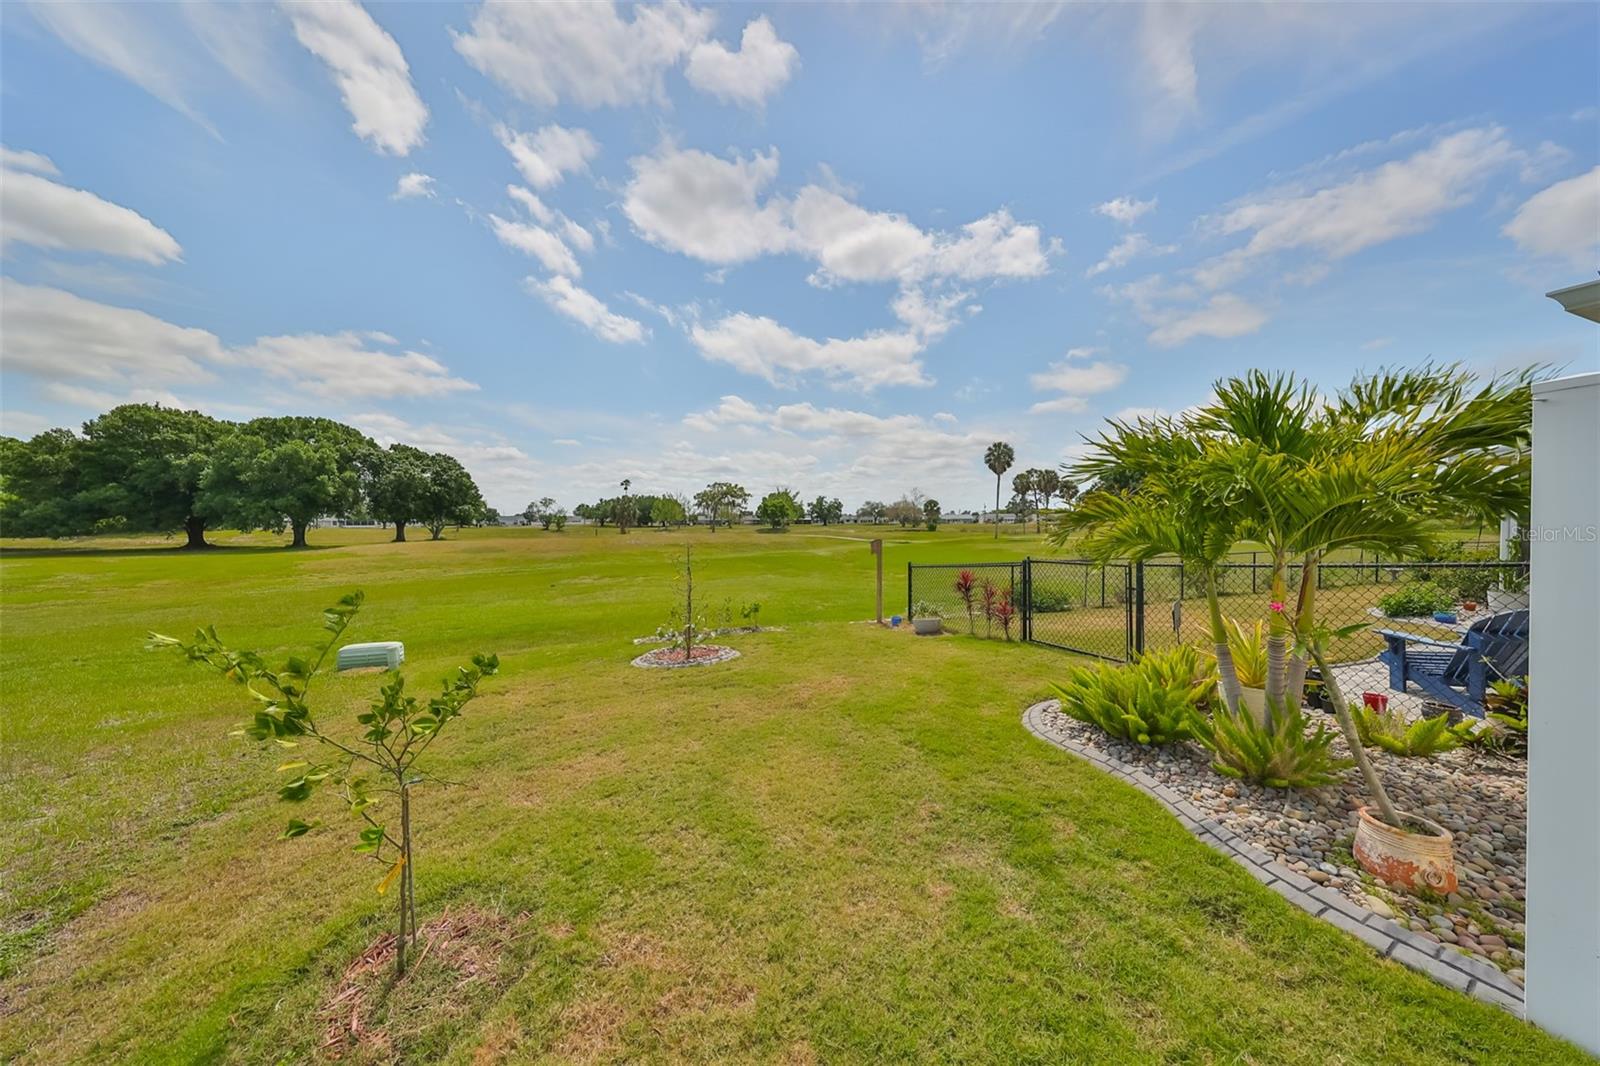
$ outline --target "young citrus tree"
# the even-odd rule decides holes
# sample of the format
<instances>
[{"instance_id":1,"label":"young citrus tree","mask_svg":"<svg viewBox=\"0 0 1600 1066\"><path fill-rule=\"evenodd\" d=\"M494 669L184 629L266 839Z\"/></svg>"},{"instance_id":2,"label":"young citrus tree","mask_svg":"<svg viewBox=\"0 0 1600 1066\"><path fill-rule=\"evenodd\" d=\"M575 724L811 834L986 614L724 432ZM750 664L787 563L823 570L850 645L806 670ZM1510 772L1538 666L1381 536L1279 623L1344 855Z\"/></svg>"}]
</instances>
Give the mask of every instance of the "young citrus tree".
<instances>
[{"instance_id":1,"label":"young citrus tree","mask_svg":"<svg viewBox=\"0 0 1600 1066\"><path fill-rule=\"evenodd\" d=\"M258 653L228 648L212 625L198 630L191 641L150 633L151 648L174 648L191 662L207 666L244 687L256 704L251 722L238 733L294 753L278 770L294 776L277 790L282 801L304 804L318 787L337 788L341 801L363 823L354 851L388 867L376 890L383 895L398 884L399 930L396 959L396 974L405 974L407 946L416 933L411 791L431 777L416 762L477 694L480 679L498 672L498 656L481 654L443 683L440 694L424 702L405 693L404 677L397 673L380 688L379 699L355 718L362 730L358 736L338 736L326 731L310 707L309 692L332 651L363 604L362 592L355 590L322 612L326 635L312 658L291 655L281 666L271 667ZM315 823L291 817L283 834L287 839L306 835Z\"/></svg>"}]
</instances>

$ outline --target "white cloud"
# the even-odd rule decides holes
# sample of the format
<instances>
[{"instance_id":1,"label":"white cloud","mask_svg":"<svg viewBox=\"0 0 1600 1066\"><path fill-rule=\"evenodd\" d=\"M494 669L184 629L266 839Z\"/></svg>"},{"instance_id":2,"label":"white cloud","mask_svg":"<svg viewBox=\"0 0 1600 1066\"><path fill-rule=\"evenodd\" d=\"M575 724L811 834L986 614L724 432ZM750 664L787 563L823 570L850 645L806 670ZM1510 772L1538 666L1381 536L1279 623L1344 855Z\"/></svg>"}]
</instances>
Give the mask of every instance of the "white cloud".
<instances>
[{"instance_id":1,"label":"white cloud","mask_svg":"<svg viewBox=\"0 0 1600 1066\"><path fill-rule=\"evenodd\" d=\"M634 177L625 190L623 209L641 236L660 247L716 264L737 263L768 254L796 252L816 261L821 269L813 282L824 286L838 280L858 282L1035 277L1047 272L1054 247L1046 245L1037 226L1017 222L1004 207L965 225L956 233L926 232L900 214L865 209L834 189L813 184L802 187L791 201L776 195L762 197L779 174L778 150L725 160L698 150L682 150L667 146L653 156L633 158Z\"/></svg>"},{"instance_id":2,"label":"white cloud","mask_svg":"<svg viewBox=\"0 0 1600 1066\"><path fill-rule=\"evenodd\" d=\"M947 412L936 412L932 417L933 421L945 424L956 424L959 419L954 414Z\"/></svg>"},{"instance_id":3,"label":"white cloud","mask_svg":"<svg viewBox=\"0 0 1600 1066\"><path fill-rule=\"evenodd\" d=\"M640 236L659 247L718 264L737 263L787 248L791 238L786 223L786 205L779 201L759 202L761 192L778 176L778 151L725 160L697 150L667 148L655 155L631 160L634 175L624 192L623 210Z\"/></svg>"},{"instance_id":4,"label":"white cloud","mask_svg":"<svg viewBox=\"0 0 1600 1066\"><path fill-rule=\"evenodd\" d=\"M583 172L599 151L599 145L586 130L550 124L531 134L519 132L501 124L496 126L496 135L526 181L538 189L548 189L560 183L565 174Z\"/></svg>"},{"instance_id":5,"label":"white cloud","mask_svg":"<svg viewBox=\"0 0 1600 1066\"><path fill-rule=\"evenodd\" d=\"M535 194L523 187L514 185L507 185L507 194L522 206L532 217L547 225L555 221L557 213L550 208Z\"/></svg>"},{"instance_id":6,"label":"white cloud","mask_svg":"<svg viewBox=\"0 0 1600 1066\"><path fill-rule=\"evenodd\" d=\"M478 385L452 376L445 366L430 356L416 351L386 352L370 346L388 335L348 331L331 335L311 334L259 338L254 344L229 351L227 361L252 367L267 376L286 380L298 389L328 399L356 397L390 398L438 396L460 391L476 390Z\"/></svg>"},{"instance_id":7,"label":"white cloud","mask_svg":"<svg viewBox=\"0 0 1600 1066\"><path fill-rule=\"evenodd\" d=\"M0 186L0 243L16 242L54 250L92 251L155 264L180 259L182 248L171 235L135 211L102 199L87 191L60 184L44 176L11 168L10 153ZM49 161L32 153L24 153L48 165Z\"/></svg>"},{"instance_id":8,"label":"white cloud","mask_svg":"<svg viewBox=\"0 0 1600 1066\"><path fill-rule=\"evenodd\" d=\"M534 257L552 274L576 277L581 275L581 269L574 255L560 237L543 227L507 220L495 214L489 214L490 225L496 237L502 244Z\"/></svg>"},{"instance_id":9,"label":"white cloud","mask_svg":"<svg viewBox=\"0 0 1600 1066\"><path fill-rule=\"evenodd\" d=\"M1128 368L1124 365L1106 362L1093 362L1085 364L1068 361L1052 363L1045 371L1030 375L1030 383L1036 391L1056 391L1081 395L1091 395L1110 390L1119 385L1126 379Z\"/></svg>"},{"instance_id":10,"label":"white cloud","mask_svg":"<svg viewBox=\"0 0 1600 1066\"><path fill-rule=\"evenodd\" d=\"M552 445L563 447L576 447L581 446L581 441L571 438L557 438L550 441Z\"/></svg>"},{"instance_id":11,"label":"white cloud","mask_svg":"<svg viewBox=\"0 0 1600 1066\"><path fill-rule=\"evenodd\" d=\"M434 396L477 387L452 376L435 358L413 351L391 353L372 348L372 344L395 346L386 334L370 332L261 338L251 345L229 349L210 331L175 325L139 310L97 303L54 288L27 285L0 278L0 361L7 370L29 374L60 386L92 381L125 397L161 395L154 383L179 382L190 384L215 380L218 367L247 368L292 383L296 388L326 398L359 396L385 398Z\"/></svg>"},{"instance_id":12,"label":"white cloud","mask_svg":"<svg viewBox=\"0 0 1600 1066\"><path fill-rule=\"evenodd\" d=\"M187 65L183 48L174 47L168 36L150 24L148 8L157 6L90 3L34 3L28 8L34 18L80 55L123 76L159 100L193 120L215 136L216 132L207 119L188 103L182 77Z\"/></svg>"},{"instance_id":13,"label":"white cloud","mask_svg":"<svg viewBox=\"0 0 1600 1066\"><path fill-rule=\"evenodd\" d=\"M176 326L141 311L97 303L58 289L29 285L0 277L0 361L6 369L53 380L82 380L119 384L159 381L201 381L213 378L208 366L222 359L223 349L218 337L206 330Z\"/></svg>"},{"instance_id":14,"label":"white cloud","mask_svg":"<svg viewBox=\"0 0 1600 1066\"><path fill-rule=\"evenodd\" d=\"M918 265L927 261L934 251L934 239L900 215L866 210L833 191L812 185L803 188L793 202L791 213L795 244L815 259L829 275L851 281L884 281L918 273ZM772 159L776 174L776 156Z\"/></svg>"},{"instance_id":15,"label":"white cloud","mask_svg":"<svg viewBox=\"0 0 1600 1066\"><path fill-rule=\"evenodd\" d=\"M796 377L813 371L841 383L868 390L884 385L930 385L918 356L924 345L914 334L879 330L856 338L819 341L794 333L773 320L740 312L723 318L709 326L693 325L689 334L703 356L779 385L791 384Z\"/></svg>"},{"instance_id":16,"label":"white cloud","mask_svg":"<svg viewBox=\"0 0 1600 1066\"><path fill-rule=\"evenodd\" d=\"M1123 408L1109 417L1113 420L1130 424L1142 421L1168 417L1170 413L1167 409L1157 406L1132 406Z\"/></svg>"},{"instance_id":17,"label":"white cloud","mask_svg":"<svg viewBox=\"0 0 1600 1066\"><path fill-rule=\"evenodd\" d=\"M1088 358L1103 351L1102 347L1096 346L1078 346L1068 349L1064 356L1068 359Z\"/></svg>"},{"instance_id":18,"label":"white cloud","mask_svg":"<svg viewBox=\"0 0 1600 1066\"><path fill-rule=\"evenodd\" d=\"M799 53L792 45L779 39L769 19L762 15L745 25L739 51L732 51L718 41L704 41L691 48L685 73L690 84L725 101L758 109L791 78L799 63Z\"/></svg>"},{"instance_id":19,"label":"white cloud","mask_svg":"<svg viewBox=\"0 0 1600 1066\"><path fill-rule=\"evenodd\" d=\"M59 175L59 170L49 158L39 153L0 146L0 166L7 170L18 171L26 171L38 174L54 176Z\"/></svg>"},{"instance_id":20,"label":"white cloud","mask_svg":"<svg viewBox=\"0 0 1600 1066\"><path fill-rule=\"evenodd\" d=\"M1105 257L1087 270L1085 276L1091 278L1108 271L1121 268L1140 256L1155 256L1171 254L1178 250L1177 244L1159 245L1153 244L1144 234L1135 232L1126 235L1106 253Z\"/></svg>"},{"instance_id":21,"label":"white cloud","mask_svg":"<svg viewBox=\"0 0 1600 1066\"><path fill-rule=\"evenodd\" d=\"M474 13L468 32L452 32L456 49L472 66L519 98L544 107L553 107L566 98L583 107L618 106L664 99L663 75L709 35L716 15L675 0L655 6L639 5L625 21L613 3L520 3L489 0Z\"/></svg>"},{"instance_id":22,"label":"white cloud","mask_svg":"<svg viewBox=\"0 0 1600 1066\"><path fill-rule=\"evenodd\" d=\"M1156 199L1141 201L1131 197L1120 197L1100 204L1092 210L1096 213L1125 225L1131 225L1158 204Z\"/></svg>"},{"instance_id":23,"label":"white cloud","mask_svg":"<svg viewBox=\"0 0 1600 1066\"><path fill-rule=\"evenodd\" d=\"M1334 259L1343 258L1372 246L1425 230L1443 213L1467 204L1478 192L1487 177L1519 156L1498 126L1447 134L1407 158L1387 162L1333 185L1307 191L1270 192L1238 202L1216 218L1204 221L1207 228L1222 235L1251 234L1248 243L1201 265L1195 276L1207 288L1228 284L1248 271L1258 258L1300 249Z\"/></svg>"},{"instance_id":24,"label":"white cloud","mask_svg":"<svg viewBox=\"0 0 1600 1066\"><path fill-rule=\"evenodd\" d=\"M1255 332L1265 324L1268 316L1257 307L1232 293L1217 293L1203 306L1185 311L1172 311L1164 314L1159 324L1148 337L1150 343L1160 347L1174 347L1196 337L1227 339Z\"/></svg>"},{"instance_id":25,"label":"white cloud","mask_svg":"<svg viewBox=\"0 0 1600 1066\"><path fill-rule=\"evenodd\" d=\"M56 427L56 422L31 412L11 410L0 410L0 434L18 439L26 440L38 434Z\"/></svg>"},{"instance_id":26,"label":"white cloud","mask_svg":"<svg viewBox=\"0 0 1600 1066\"><path fill-rule=\"evenodd\" d=\"M391 195L391 199L398 200L413 198L433 198L435 194L435 179L427 174L418 172L411 172L400 176L395 192Z\"/></svg>"},{"instance_id":27,"label":"white cloud","mask_svg":"<svg viewBox=\"0 0 1600 1066\"><path fill-rule=\"evenodd\" d=\"M1198 77L1194 53L1196 31L1203 14L1184 4L1152 4L1142 6L1138 42L1145 73L1160 105L1180 116L1198 111Z\"/></svg>"},{"instance_id":28,"label":"white cloud","mask_svg":"<svg viewBox=\"0 0 1600 1066\"><path fill-rule=\"evenodd\" d=\"M403 156L422 144L428 111L411 82L409 67L397 43L355 0L283 0L282 5L302 46L326 64L335 79L357 135L373 144L380 152Z\"/></svg>"},{"instance_id":29,"label":"white cloud","mask_svg":"<svg viewBox=\"0 0 1600 1066\"><path fill-rule=\"evenodd\" d=\"M614 343L641 342L647 333L641 322L613 312L601 301L566 277L556 276L544 281L530 277L524 282L530 292L541 297L552 309L577 321L599 338Z\"/></svg>"},{"instance_id":30,"label":"white cloud","mask_svg":"<svg viewBox=\"0 0 1600 1066\"><path fill-rule=\"evenodd\" d=\"M1600 166L1588 172L1552 185L1536 194L1521 205L1502 231L1526 253L1565 259L1578 268L1594 268L1597 248L1600 244Z\"/></svg>"}]
</instances>

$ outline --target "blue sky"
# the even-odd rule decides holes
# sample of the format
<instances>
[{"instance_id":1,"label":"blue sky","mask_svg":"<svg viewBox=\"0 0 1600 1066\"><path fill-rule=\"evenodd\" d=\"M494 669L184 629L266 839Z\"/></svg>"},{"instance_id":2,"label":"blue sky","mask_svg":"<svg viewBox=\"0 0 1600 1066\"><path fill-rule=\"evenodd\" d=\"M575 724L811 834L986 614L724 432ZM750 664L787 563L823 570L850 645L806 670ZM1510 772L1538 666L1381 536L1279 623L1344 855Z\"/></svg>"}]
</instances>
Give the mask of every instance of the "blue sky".
<instances>
[{"instance_id":1,"label":"blue sky","mask_svg":"<svg viewBox=\"0 0 1600 1066\"><path fill-rule=\"evenodd\" d=\"M548 494L571 506L631 478L637 491L693 491L713 479L839 496L851 507L918 488L955 507L993 499L982 445L1009 439L1023 467L1069 460L1106 416L1200 403L1216 377L1250 367L1296 370L1332 388L1365 367L1456 359L1486 371L1534 362L1600 369L1600 334L1541 295L1593 276L1600 242L1600 11L1595 5L808 6L371 5L6 5L0 9L0 121L6 152L0 199L6 277L0 327L0 423L13 436L77 422L126 399L180 403L226 417L315 412L462 458L503 511Z\"/></svg>"}]
</instances>

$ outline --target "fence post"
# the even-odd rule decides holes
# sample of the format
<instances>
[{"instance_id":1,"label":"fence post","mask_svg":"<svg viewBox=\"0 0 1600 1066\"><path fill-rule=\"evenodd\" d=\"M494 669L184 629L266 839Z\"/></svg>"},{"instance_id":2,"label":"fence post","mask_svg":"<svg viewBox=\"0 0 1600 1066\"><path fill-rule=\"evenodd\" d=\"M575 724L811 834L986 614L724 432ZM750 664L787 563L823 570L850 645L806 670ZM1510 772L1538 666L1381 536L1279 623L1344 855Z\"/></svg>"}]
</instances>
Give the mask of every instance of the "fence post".
<instances>
[{"instance_id":1,"label":"fence post","mask_svg":"<svg viewBox=\"0 0 1600 1066\"><path fill-rule=\"evenodd\" d=\"M1134 605L1133 650L1136 657L1142 655L1145 647L1145 572L1144 563L1140 561L1134 565Z\"/></svg>"},{"instance_id":2,"label":"fence post","mask_svg":"<svg viewBox=\"0 0 1600 1066\"><path fill-rule=\"evenodd\" d=\"M1031 642L1032 590L1031 557L1025 557L1022 563L1022 638L1023 643Z\"/></svg>"},{"instance_id":3,"label":"fence post","mask_svg":"<svg viewBox=\"0 0 1600 1066\"><path fill-rule=\"evenodd\" d=\"M910 619L914 617L912 612L913 596L913 577L914 563L907 562L907 618Z\"/></svg>"},{"instance_id":4,"label":"fence post","mask_svg":"<svg viewBox=\"0 0 1600 1066\"><path fill-rule=\"evenodd\" d=\"M1253 595L1258 593L1257 576L1257 552L1251 551L1251 568L1252 588L1251 590Z\"/></svg>"},{"instance_id":5,"label":"fence post","mask_svg":"<svg viewBox=\"0 0 1600 1066\"><path fill-rule=\"evenodd\" d=\"M1180 560L1178 565L1179 579L1179 590L1178 601L1180 602L1184 599L1186 584L1186 575L1184 563Z\"/></svg>"},{"instance_id":6,"label":"fence post","mask_svg":"<svg viewBox=\"0 0 1600 1066\"><path fill-rule=\"evenodd\" d=\"M1101 575L1100 608L1106 607L1107 581L1106 570L1102 566Z\"/></svg>"},{"instance_id":7,"label":"fence post","mask_svg":"<svg viewBox=\"0 0 1600 1066\"><path fill-rule=\"evenodd\" d=\"M1131 572L1131 566L1127 564L1120 564L1124 577L1125 633L1125 649L1124 662L1131 661L1133 654L1133 586Z\"/></svg>"}]
</instances>

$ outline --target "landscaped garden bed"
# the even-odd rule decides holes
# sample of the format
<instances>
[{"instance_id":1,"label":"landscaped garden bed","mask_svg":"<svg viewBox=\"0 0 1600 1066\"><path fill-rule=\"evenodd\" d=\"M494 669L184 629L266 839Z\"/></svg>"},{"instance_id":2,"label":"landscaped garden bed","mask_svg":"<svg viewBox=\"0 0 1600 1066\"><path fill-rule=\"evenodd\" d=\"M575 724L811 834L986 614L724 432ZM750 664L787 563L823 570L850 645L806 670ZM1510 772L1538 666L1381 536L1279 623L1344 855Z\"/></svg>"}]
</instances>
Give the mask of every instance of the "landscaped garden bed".
<instances>
[{"instance_id":1,"label":"landscaped garden bed","mask_svg":"<svg viewBox=\"0 0 1600 1066\"><path fill-rule=\"evenodd\" d=\"M1523 759L1484 754L1465 747L1424 759L1394 756L1377 749L1369 752L1401 807L1440 823L1453 834L1460 888L1448 896L1406 894L1390 890L1358 868L1350 853L1358 808L1365 803L1360 776L1348 774L1341 782L1315 789L1282 789L1249 784L1216 773L1207 752L1189 743L1149 746L1113 738L1099 728L1061 713L1052 700L1043 714L1051 729L1073 742L1143 772L1291 870L1338 891L1358 905L1404 924L1424 937L1490 961L1521 983L1525 877L1526 763ZM1331 748L1340 758L1349 755L1342 737L1335 735Z\"/></svg>"},{"instance_id":2,"label":"landscaped garden bed","mask_svg":"<svg viewBox=\"0 0 1600 1066\"><path fill-rule=\"evenodd\" d=\"M681 646L659 648L643 654L632 660L632 665L643 668L674 668L709 665L737 658L741 654L735 649L723 645L700 644L687 651Z\"/></svg>"}]
</instances>

